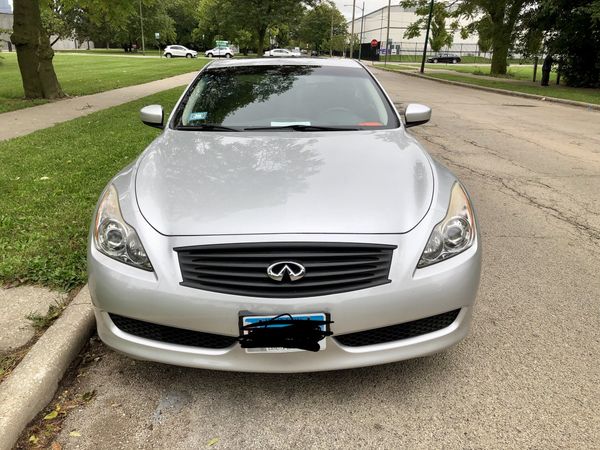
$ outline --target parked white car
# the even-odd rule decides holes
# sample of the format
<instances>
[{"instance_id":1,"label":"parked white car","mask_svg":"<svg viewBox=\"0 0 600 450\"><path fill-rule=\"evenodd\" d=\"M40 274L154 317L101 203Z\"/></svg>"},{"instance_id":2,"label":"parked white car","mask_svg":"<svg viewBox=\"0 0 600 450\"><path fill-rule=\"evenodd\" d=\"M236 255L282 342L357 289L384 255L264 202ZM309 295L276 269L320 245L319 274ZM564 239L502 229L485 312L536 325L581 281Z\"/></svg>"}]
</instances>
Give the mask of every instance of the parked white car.
<instances>
[{"instance_id":1,"label":"parked white car","mask_svg":"<svg viewBox=\"0 0 600 450\"><path fill-rule=\"evenodd\" d=\"M229 47L216 47L207 51L206 50L205 55L210 58L215 57L223 57L230 58L234 56L234 51Z\"/></svg>"},{"instance_id":2,"label":"parked white car","mask_svg":"<svg viewBox=\"0 0 600 450\"><path fill-rule=\"evenodd\" d=\"M299 54L286 49L281 49L277 48L264 52L264 56L267 57L296 57L301 55Z\"/></svg>"},{"instance_id":3,"label":"parked white car","mask_svg":"<svg viewBox=\"0 0 600 450\"><path fill-rule=\"evenodd\" d=\"M197 57L197 52L180 45L170 45L165 48L163 55L167 58L176 57L180 57L193 58Z\"/></svg>"}]
</instances>

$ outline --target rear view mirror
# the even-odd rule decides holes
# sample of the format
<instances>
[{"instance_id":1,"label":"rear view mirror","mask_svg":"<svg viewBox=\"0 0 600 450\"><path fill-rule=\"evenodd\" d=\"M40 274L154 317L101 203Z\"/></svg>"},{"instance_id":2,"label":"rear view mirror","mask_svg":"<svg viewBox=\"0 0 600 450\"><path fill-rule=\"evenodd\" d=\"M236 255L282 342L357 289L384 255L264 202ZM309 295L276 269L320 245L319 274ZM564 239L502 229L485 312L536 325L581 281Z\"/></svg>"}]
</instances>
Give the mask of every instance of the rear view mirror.
<instances>
[{"instance_id":1,"label":"rear view mirror","mask_svg":"<svg viewBox=\"0 0 600 450\"><path fill-rule=\"evenodd\" d=\"M151 105L143 107L140 111L140 118L143 123L149 126L161 129L163 128L164 116L164 111L161 105Z\"/></svg>"},{"instance_id":2,"label":"rear view mirror","mask_svg":"<svg viewBox=\"0 0 600 450\"><path fill-rule=\"evenodd\" d=\"M427 106L420 104L412 103L407 105L405 112L405 125L407 128L420 125L428 122L431 118L432 110Z\"/></svg>"}]
</instances>

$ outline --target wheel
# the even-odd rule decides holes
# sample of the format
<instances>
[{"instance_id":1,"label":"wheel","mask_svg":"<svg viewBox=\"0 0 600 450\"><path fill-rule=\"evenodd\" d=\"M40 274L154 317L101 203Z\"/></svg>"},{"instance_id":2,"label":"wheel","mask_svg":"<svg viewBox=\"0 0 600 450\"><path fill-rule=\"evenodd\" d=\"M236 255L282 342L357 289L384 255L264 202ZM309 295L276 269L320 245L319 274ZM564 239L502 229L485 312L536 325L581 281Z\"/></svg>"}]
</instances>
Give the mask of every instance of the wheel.
<instances>
[{"instance_id":1,"label":"wheel","mask_svg":"<svg viewBox=\"0 0 600 450\"><path fill-rule=\"evenodd\" d=\"M437 59L433 59L433 63L437 63L439 61Z\"/></svg>"},{"instance_id":2,"label":"wheel","mask_svg":"<svg viewBox=\"0 0 600 450\"><path fill-rule=\"evenodd\" d=\"M208 58L213 58L213 54L212 53L208 53L207 57L208 55Z\"/></svg>"},{"instance_id":3,"label":"wheel","mask_svg":"<svg viewBox=\"0 0 600 450\"><path fill-rule=\"evenodd\" d=\"M231 58L232 56L230 53L226 53L225 57L227 58Z\"/></svg>"},{"instance_id":4,"label":"wheel","mask_svg":"<svg viewBox=\"0 0 600 450\"><path fill-rule=\"evenodd\" d=\"M453 59L452 62L452 64L457 64L458 61L455 59Z\"/></svg>"},{"instance_id":5,"label":"wheel","mask_svg":"<svg viewBox=\"0 0 600 450\"><path fill-rule=\"evenodd\" d=\"M167 58L171 58L172 56L172 54L170 53L166 53L165 56Z\"/></svg>"},{"instance_id":6,"label":"wheel","mask_svg":"<svg viewBox=\"0 0 600 450\"><path fill-rule=\"evenodd\" d=\"M192 58L192 55L188 53L187 55L186 53L186 58L189 58L187 59Z\"/></svg>"}]
</instances>

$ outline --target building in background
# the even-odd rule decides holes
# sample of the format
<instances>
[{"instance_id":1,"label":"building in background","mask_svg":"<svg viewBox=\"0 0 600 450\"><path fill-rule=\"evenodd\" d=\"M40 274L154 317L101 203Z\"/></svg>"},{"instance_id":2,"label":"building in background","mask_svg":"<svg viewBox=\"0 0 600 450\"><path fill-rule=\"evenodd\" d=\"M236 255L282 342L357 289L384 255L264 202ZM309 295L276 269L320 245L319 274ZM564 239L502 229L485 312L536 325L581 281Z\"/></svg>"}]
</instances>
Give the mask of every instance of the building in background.
<instances>
[{"instance_id":1,"label":"building in background","mask_svg":"<svg viewBox=\"0 0 600 450\"><path fill-rule=\"evenodd\" d=\"M408 39L403 36L409 25L420 18L415 13L415 8L404 8L398 5L392 5L390 12L390 19L389 42L392 55L418 55L422 53L425 40L425 29L418 38ZM374 39L381 43L381 50L386 48L385 40L387 35L388 7L386 6L366 14L362 17L356 17L354 23L354 30L356 37L360 39L361 19L363 31L361 42L364 44L369 43ZM460 32L455 32L452 46L441 50L464 55L479 55L478 38L475 34L465 39L461 37ZM349 34L352 28L352 21L348 21L347 26ZM449 19L445 25L450 26Z\"/></svg>"}]
</instances>

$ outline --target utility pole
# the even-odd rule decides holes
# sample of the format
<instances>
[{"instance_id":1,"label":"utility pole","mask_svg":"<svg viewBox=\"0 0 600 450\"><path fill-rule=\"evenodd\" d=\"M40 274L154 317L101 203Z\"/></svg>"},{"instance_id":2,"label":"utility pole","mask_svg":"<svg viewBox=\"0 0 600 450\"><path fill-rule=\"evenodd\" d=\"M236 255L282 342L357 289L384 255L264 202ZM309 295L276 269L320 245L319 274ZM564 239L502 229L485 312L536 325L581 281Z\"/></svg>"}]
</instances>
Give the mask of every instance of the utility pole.
<instances>
[{"instance_id":1,"label":"utility pole","mask_svg":"<svg viewBox=\"0 0 600 450\"><path fill-rule=\"evenodd\" d=\"M353 0L352 9L352 21L351 30L350 49L350 58L353 58L353 46L354 32L355 12L356 4L355 6L356 0Z\"/></svg>"},{"instance_id":2,"label":"utility pole","mask_svg":"<svg viewBox=\"0 0 600 450\"><path fill-rule=\"evenodd\" d=\"M391 4L391 0L388 0L388 10L387 25L386 46L386 51L384 61L384 66L388 65L387 64L388 55L390 52L389 38L390 28L390 24Z\"/></svg>"},{"instance_id":3,"label":"utility pole","mask_svg":"<svg viewBox=\"0 0 600 450\"><path fill-rule=\"evenodd\" d=\"M431 0L428 20L424 47L422 57L421 65L420 69L420 73L424 73L424 69L426 58L427 49L430 30L431 24L434 5L434 0Z\"/></svg>"},{"instance_id":4,"label":"utility pole","mask_svg":"<svg viewBox=\"0 0 600 450\"><path fill-rule=\"evenodd\" d=\"M332 11L331 12L331 21L330 40L330 57L334 56L332 55L333 35L333 29L334 15L335 9L333 3L331 6Z\"/></svg>"},{"instance_id":5,"label":"utility pole","mask_svg":"<svg viewBox=\"0 0 600 450\"><path fill-rule=\"evenodd\" d=\"M139 0L140 21L141 28L142 48L142 54L145 55L145 49L144 32L143 23L142 6L142 2L143 1Z\"/></svg>"},{"instance_id":6,"label":"utility pole","mask_svg":"<svg viewBox=\"0 0 600 450\"><path fill-rule=\"evenodd\" d=\"M361 60L361 53L362 47L363 33L364 13L364 2L363 0L361 12L362 13L361 18L361 29L360 33L359 52L358 59Z\"/></svg>"}]
</instances>

